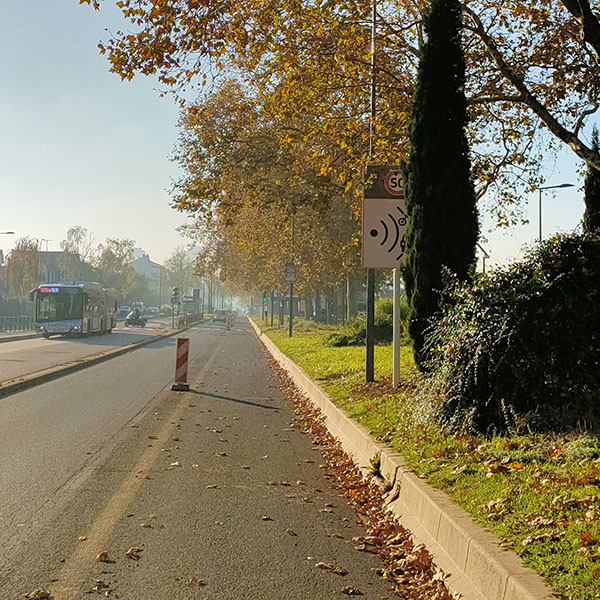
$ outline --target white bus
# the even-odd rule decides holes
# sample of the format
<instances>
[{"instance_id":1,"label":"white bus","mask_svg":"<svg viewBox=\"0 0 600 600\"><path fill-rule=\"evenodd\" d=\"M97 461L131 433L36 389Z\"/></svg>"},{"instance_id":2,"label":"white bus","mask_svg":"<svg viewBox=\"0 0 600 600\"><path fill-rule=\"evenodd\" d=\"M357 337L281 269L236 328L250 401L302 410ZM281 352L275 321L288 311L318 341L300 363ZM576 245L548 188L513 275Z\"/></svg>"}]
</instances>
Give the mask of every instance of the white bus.
<instances>
[{"instance_id":1,"label":"white bus","mask_svg":"<svg viewBox=\"0 0 600 600\"><path fill-rule=\"evenodd\" d=\"M93 282L74 282L70 283L60 283L42 284L30 292L30 299L35 302L35 328L46 337L54 334L87 336L93 333L109 333L116 325L117 300L115 290L104 288L101 284Z\"/></svg>"}]
</instances>

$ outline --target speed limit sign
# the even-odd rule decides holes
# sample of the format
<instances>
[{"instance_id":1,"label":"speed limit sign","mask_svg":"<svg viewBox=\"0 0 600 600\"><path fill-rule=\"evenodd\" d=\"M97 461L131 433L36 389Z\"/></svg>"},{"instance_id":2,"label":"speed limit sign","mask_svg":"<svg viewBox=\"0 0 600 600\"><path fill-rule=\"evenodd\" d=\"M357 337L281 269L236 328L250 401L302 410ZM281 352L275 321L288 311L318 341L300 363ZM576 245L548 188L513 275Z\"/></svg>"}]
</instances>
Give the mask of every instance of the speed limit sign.
<instances>
[{"instance_id":1,"label":"speed limit sign","mask_svg":"<svg viewBox=\"0 0 600 600\"><path fill-rule=\"evenodd\" d=\"M386 191L390 194L395 197L404 197L404 193L402 175L399 171L389 171L384 178L384 187Z\"/></svg>"}]
</instances>

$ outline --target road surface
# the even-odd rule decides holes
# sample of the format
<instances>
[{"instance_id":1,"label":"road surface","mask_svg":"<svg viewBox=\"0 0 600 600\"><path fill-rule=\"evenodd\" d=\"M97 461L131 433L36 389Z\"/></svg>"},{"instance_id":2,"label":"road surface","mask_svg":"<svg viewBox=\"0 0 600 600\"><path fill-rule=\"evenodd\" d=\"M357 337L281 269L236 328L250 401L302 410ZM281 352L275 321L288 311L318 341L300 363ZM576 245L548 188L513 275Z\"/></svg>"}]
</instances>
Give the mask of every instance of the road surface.
<instances>
[{"instance_id":1,"label":"road surface","mask_svg":"<svg viewBox=\"0 0 600 600\"><path fill-rule=\"evenodd\" d=\"M0 400L0 599L18 599L36 589L49 590L55 600L89 599L97 593L124 600L249 599L329 600L343 597L342 588L359 590L369 599L395 598L388 584L375 573L381 565L373 555L355 550L352 537L366 533L355 522L356 516L331 485L320 454L300 428L259 343L245 318L228 331L220 322L191 329L190 392L171 392L176 339L166 338L122 356Z\"/></svg>"},{"instance_id":2,"label":"road surface","mask_svg":"<svg viewBox=\"0 0 600 600\"><path fill-rule=\"evenodd\" d=\"M125 328L121 322L110 334L96 335L85 338L69 338L61 336L55 336L48 339L40 337L30 339L7 341L0 344L0 382L5 381L51 367L67 363L112 349L125 346L164 333L170 326L170 322L153 320L144 328Z\"/></svg>"}]
</instances>

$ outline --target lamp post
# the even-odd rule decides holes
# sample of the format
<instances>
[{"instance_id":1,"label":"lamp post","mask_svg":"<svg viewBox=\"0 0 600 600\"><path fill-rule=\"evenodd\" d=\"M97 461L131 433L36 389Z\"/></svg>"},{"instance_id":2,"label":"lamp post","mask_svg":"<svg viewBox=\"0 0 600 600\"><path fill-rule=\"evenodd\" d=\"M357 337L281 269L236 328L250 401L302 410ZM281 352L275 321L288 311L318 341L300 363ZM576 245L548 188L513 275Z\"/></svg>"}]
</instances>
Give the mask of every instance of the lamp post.
<instances>
[{"instance_id":1,"label":"lamp post","mask_svg":"<svg viewBox=\"0 0 600 600\"><path fill-rule=\"evenodd\" d=\"M539 207L538 211L539 221L539 235L538 239L541 244L542 238L542 191L544 190L564 188L574 187L574 184L568 183L564 183L557 185L551 186L547 186L538 188L539 196Z\"/></svg>"}]
</instances>

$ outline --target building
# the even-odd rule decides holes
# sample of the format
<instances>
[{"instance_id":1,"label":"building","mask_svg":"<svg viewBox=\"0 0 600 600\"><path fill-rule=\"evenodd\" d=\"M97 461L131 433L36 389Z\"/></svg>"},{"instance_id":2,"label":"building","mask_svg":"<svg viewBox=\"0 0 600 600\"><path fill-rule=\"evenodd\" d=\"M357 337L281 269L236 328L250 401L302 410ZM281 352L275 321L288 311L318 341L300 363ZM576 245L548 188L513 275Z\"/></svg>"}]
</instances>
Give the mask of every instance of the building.
<instances>
[{"instance_id":1,"label":"building","mask_svg":"<svg viewBox=\"0 0 600 600\"><path fill-rule=\"evenodd\" d=\"M130 263L129 263L135 272L146 277L149 283L151 289L156 291L158 300L158 305L162 305L163 270L163 266L150 260L149 255L145 253Z\"/></svg>"}]
</instances>

